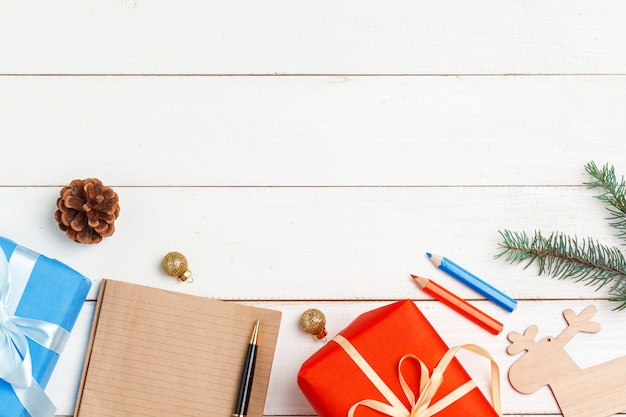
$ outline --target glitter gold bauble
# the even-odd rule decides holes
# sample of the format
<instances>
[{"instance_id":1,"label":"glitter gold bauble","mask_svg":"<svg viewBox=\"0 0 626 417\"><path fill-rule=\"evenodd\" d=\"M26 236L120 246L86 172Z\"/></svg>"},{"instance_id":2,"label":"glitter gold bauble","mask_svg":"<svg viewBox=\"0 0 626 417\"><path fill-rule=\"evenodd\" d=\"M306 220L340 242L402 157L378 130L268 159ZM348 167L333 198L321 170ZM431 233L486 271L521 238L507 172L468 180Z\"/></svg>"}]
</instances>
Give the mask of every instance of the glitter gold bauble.
<instances>
[{"instance_id":1,"label":"glitter gold bauble","mask_svg":"<svg viewBox=\"0 0 626 417\"><path fill-rule=\"evenodd\" d=\"M191 271L188 267L188 263L186 257L182 253L178 252L168 252L164 257L162 261L162 267L165 272L169 275L177 278L181 281L186 281L191 275Z\"/></svg>"},{"instance_id":2,"label":"glitter gold bauble","mask_svg":"<svg viewBox=\"0 0 626 417\"><path fill-rule=\"evenodd\" d=\"M326 326L326 319L324 314L320 310L312 308L303 312L300 318L299 322L300 326L304 331L313 335L316 340L323 339L326 337L327 333L325 326Z\"/></svg>"}]
</instances>

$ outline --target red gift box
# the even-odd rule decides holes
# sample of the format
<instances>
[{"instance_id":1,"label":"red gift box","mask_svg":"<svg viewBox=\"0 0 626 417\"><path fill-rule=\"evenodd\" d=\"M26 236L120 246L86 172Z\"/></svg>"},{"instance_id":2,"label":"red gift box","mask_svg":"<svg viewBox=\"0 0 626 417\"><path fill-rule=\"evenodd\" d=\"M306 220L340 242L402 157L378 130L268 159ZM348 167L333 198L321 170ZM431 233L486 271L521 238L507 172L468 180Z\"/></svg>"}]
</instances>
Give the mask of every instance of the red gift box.
<instances>
[{"instance_id":1,"label":"red gift box","mask_svg":"<svg viewBox=\"0 0 626 417\"><path fill-rule=\"evenodd\" d=\"M305 361L298 374L298 385L320 417L336 417L353 415L359 417L403 416L470 417L501 417L499 394L499 379L497 367L486 351L476 345L466 345L449 349L431 325L411 300L403 300L362 314L338 335ZM453 355L462 347L491 359L495 410Z\"/></svg>"}]
</instances>

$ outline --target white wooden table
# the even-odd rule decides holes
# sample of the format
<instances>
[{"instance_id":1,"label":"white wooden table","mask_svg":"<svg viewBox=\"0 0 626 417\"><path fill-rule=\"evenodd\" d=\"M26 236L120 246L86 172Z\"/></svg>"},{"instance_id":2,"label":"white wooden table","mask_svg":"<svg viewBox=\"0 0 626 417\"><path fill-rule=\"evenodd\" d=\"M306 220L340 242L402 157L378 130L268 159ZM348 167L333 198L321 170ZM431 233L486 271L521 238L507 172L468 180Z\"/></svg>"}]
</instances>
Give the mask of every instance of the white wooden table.
<instances>
[{"instance_id":1,"label":"white wooden table","mask_svg":"<svg viewBox=\"0 0 626 417\"><path fill-rule=\"evenodd\" d=\"M61 415L72 415L98 284L103 276L198 295L281 309L284 314L265 411L267 416L306 416L315 414L295 385L299 365L321 345L297 327L299 315L312 306L326 312L331 337L363 311L403 298L414 299L448 344L476 343L490 350L501 366L504 410L508 416L560 414L547 387L528 397L514 392L505 375L515 358L506 355L506 334L538 323L541 336L558 334L564 326L562 310L596 304L601 333L576 336L567 349L582 367L626 354L626 312L614 312L605 292L568 281L556 281L495 259L502 229L560 231L619 245L601 204L582 184L589 179L583 168L588 161L613 164L620 175L626 172L626 7L622 1L466 2L456 0L411 2L353 1L178 2L130 0L109 2L68 0L43 2L0 2L0 234L66 263L90 277L95 283L48 389ZM119 192L121 208L115 235L94 246L75 244L57 229L53 216L58 190L75 178L96 177ZM408 277L411 272L437 280L506 324L503 334L494 337L423 294ZM519 300L517 311L507 313L435 269L423 254L427 251L446 255ZM186 253L195 277L192 285L182 284L160 271L161 256L174 249ZM480 384L486 382L486 365L467 366Z\"/></svg>"}]
</instances>

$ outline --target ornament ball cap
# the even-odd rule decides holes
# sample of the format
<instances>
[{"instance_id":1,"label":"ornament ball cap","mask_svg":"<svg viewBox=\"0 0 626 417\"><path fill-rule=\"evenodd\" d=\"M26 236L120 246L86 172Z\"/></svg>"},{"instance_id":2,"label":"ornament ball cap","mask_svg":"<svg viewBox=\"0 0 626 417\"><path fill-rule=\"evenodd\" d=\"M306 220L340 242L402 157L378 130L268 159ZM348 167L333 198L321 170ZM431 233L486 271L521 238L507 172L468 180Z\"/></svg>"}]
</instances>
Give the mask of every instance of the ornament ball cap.
<instances>
[{"instance_id":1,"label":"ornament ball cap","mask_svg":"<svg viewBox=\"0 0 626 417\"><path fill-rule=\"evenodd\" d=\"M187 281L191 276L192 272L188 267L188 263L186 257L182 253L173 251L166 254L163 258L162 263L162 267L165 272L169 275L177 278L183 282Z\"/></svg>"},{"instance_id":2,"label":"ornament ball cap","mask_svg":"<svg viewBox=\"0 0 626 417\"><path fill-rule=\"evenodd\" d=\"M326 318L324 314L319 310L314 308L310 308L303 312L300 318L299 324L302 329L306 332L312 334L316 340L325 340L328 333L325 327L326 325Z\"/></svg>"}]
</instances>

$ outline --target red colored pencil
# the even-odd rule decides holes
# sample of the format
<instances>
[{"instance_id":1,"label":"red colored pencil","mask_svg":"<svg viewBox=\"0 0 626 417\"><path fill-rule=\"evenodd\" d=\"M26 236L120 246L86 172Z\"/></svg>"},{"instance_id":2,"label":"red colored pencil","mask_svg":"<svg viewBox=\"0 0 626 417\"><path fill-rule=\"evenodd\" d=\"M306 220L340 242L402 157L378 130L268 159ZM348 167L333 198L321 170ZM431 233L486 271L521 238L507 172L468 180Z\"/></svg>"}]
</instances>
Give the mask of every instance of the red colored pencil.
<instances>
[{"instance_id":1,"label":"red colored pencil","mask_svg":"<svg viewBox=\"0 0 626 417\"><path fill-rule=\"evenodd\" d=\"M504 325L488 315L433 281L429 279L413 275L410 275L423 291L440 301L472 321L495 335L501 333Z\"/></svg>"}]
</instances>

